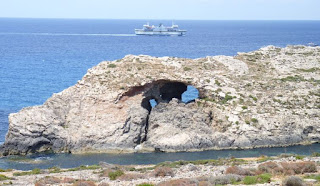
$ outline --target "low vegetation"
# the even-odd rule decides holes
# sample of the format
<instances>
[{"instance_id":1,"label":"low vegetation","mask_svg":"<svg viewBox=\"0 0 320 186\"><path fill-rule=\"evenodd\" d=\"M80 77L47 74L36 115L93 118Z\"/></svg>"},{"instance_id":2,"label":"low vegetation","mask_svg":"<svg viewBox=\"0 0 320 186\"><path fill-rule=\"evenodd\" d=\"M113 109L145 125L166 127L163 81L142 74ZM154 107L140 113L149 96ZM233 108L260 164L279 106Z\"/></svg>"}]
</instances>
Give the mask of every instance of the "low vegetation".
<instances>
[{"instance_id":1,"label":"low vegetation","mask_svg":"<svg viewBox=\"0 0 320 186\"><path fill-rule=\"evenodd\" d=\"M232 174L228 174L226 175L211 177L208 178L207 181L209 184L210 185L220 185L235 184L241 181L242 179L242 177L238 175Z\"/></svg>"},{"instance_id":2,"label":"low vegetation","mask_svg":"<svg viewBox=\"0 0 320 186\"><path fill-rule=\"evenodd\" d=\"M162 182L157 185L158 186L178 186L197 185L198 181L194 179L182 178L180 179L175 179L167 181Z\"/></svg>"},{"instance_id":3,"label":"low vegetation","mask_svg":"<svg viewBox=\"0 0 320 186\"><path fill-rule=\"evenodd\" d=\"M123 175L125 173L121 170L115 170L117 171L112 171L108 173L108 178L109 176L110 180L115 180L119 177Z\"/></svg>"},{"instance_id":4,"label":"low vegetation","mask_svg":"<svg viewBox=\"0 0 320 186\"><path fill-rule=\"evenodd\" d=\"M299 71L306 72L315 72L320 71L320 68L312 67L314 68L306 69L298 69Z\"/></svg>"},{"instance_id":5,"label":"low vegetation","mask_svg":"<svg viewBox=\"0 0 320 186\"><path fill-rule=\"evenodd\" d=\"M237 166L233 166L226 169L226 174L234 174L244 176L253 175L253 173L252 173L248 170Z\"/></svg>"},{"instance_id":6,"label":"low vegetation","mask_svg":"<svg viewBox=\"0 0 320 186\"><path fill-rule=\"evenodd\" d=\"M302 179L300 177L294 176L290 176L283 180L282 185L285 186L303 186L306 184L304 184Z\"/></svg>"},{"instance_id":7,"label":"low vegetation","mask_svg":"<svg viewBox=\"0 0 320 186\"><path fill-rule=\"evenodd\" d=\"M129 181L134 180L147 178L147 175L146 174L138 173L127 173L125 174L124 174L118 177L119 180L124 181Z\"/></svg>"},{"instance_id":8,"label":"low vegetation","mask_svg":"<svg viewBox=\"0 0 320 186\"><path fill-rule=\"evenodd\" d=\"M111 63L112 64L108 64L107 67L110 68L115 68L117 66L115 64Z\"/></svg>"},{"instance_id":9,"label":"low vegetation","mask_svg":"<svg viewBox=\"0 0 320 186\"><path fill-rule=\"evenodd\" d=\"M11 169L0 169L0 172L11 172L13 170Z\"/></svg>"},{"instance_id":10,"label":"low vegetation","mask_svg":"<svg viewBox=\"0 0 320 186\"><path fill-rule=\"evenodd\" d=\"M314 78L306 79L304 77L297 75L293 76L288 76L284 78L279 79L283 82L307 82L316 83L320 83L320 80L315 80Z\"/></svg>"},{"instance_id":11,"label":"low vegetation","mask_svg":"<svg viewBox=\"0 0 320 186\"><path fill-rule=\"evenodd\" d=\"M0 174L0 181L9 180L13 179L11 178L10 178L4 175Z\"/></svg>"},{"instance_id":12,"label":"low vegetation","mask_svg":"<svg viewBox=\"0 0 320 186\"><path fill-rule=\"evenodd\" d=\"M282 154L277 157L272 157L262 156L258 158L245 160L244 159L230 158L188 161L163 162L153 166L143 166L143 168L138 168L134 166L109 166L108 168L104 168L98 165L84 166L68 169L61 169L58 167L53 167L46 170L34 169L32 171L14 172L13 176L22 176L50 173L61 173L71 171L92 170L91 174L99 174L100 177L108 177L111 181L115 180L122 181L128 181L134 184L135 180L147 179L152 176L158 180L162 180L162 177L166 177L163 182L158 183L157 185L226 185L230 184L237 185L249 185L270 183L272 176L277 180L282 180L283 185L301 184L305 184L301 178L294 176L297 175L305 174L304 179L313 179L320 183L320 175L317 171L317 164L312 161L299 161L305 158L305 156L290 154ZM95 181L88 179L83 180L81 177L78 179L63 177L46 176L41 178L42 178L34 182L36 186L49 185L89 185L98 185ZM229 164L229 167L225 169L224 174L220 176L206 176L191 178L181 178L178 172L187 170L197 172L202 170L201 166L225 166ZM286 161L272 161L279 158L290 158L295 157L298 161L294 162ZM0 174L0 181L10 180L9 184L16 181L12 178ZM258 162L259 164L258 168L247 166L252 164L251 162ZM153 186L153 183L143 183L137 185L144 186ZM107 185L111 183L105 182L99 185ZM179 170L180 166L184 166L183 168ZM290 176L288 177L284 179L284 176ZM72 173L73 175L79 173ZM19 179L18 177L14 178Z\"/></svg>"},{"instance_id":13,"label":"low vegetation","mask_svg":"<svg viewBox=\"0 0 320 186\"><path fill-rule=\"evenodd\" d=\"M13 173L14 176L19 176L32 175L41 174L41 170L37 168L30 171L18 172Z\"/></svg>"},{"instance_id":14,"label":"low vegetation","mask_svg":"<svg viewBox=\"0 0 320 186\"><path fill-rule=\"evenodd\" d=\"M165 162L157 164L156 167L163 166L169 167L171 168L175 168L179 167L183 165L191 164L196 165L212 165L216 166L221 165L237 165L246 164L247 162L246 160L233 158L222 158L218 159L210 159L204 160L186 161L181 161L183 160L172 162Z\"/></svg>"},{"instance_id":15,"label":"low vegetation","mask_svg":"<svg viewBox=\"0 0 320 186\"><path fill-rule=\"evenodd\" d=\"M154 184L148 183L143 183L141 184L136 185L138 186L154 186Z\"/></svg>"},{"instance_id":16,"label":"low vegetation","mask_svg":"<svg viewBox=\"0 0 320 186\"><path fill-rule=\"evenodd\" d=\"M162 177L169 176L173 177L174 175L174 174L173 170L169 167L163 166L164 167L159 167L155 168L154 172L153 173L155 177Z\"/></svg>"},{"instance_id":17,"label":"low vegetation","mask_svg":"<svg viewBox=\"0 0 320 186\"><path fill-rule=\"evenodd\" d=\"M259 121L255 118L251 118L251 122L256 123Z\"/></svg>"},{"instance_id":18,"label":"low vegetation","mask_svg":"<svg viewBox=\"0 0 320 186\"><path fill-rule=\"evenodd\" d=\"M80 166L75 168L71 168L64 171L72 171L87 170L93 170L101 168L101 166L97 165L90 165L84 166L86 165L82 165Z\"/></svg>"},{"instance_id":19,"label":"low vegetation","mask_svg":"<svg viewBox=\"0 0 320 186\"><path fill-rule=\"evenodd\" d=\"M58 167L53 167L48 169L49 173L56 173L72 171L88 170L92 170L99 169L102 167L98 165L90 165L84 166L86 165L81 165L81 166L73 168L67 169L61 169ZM13 173L14 176L18 176L31 175L41 174L43 172L39 169L37 168L30 171L17 172Z\"/></svg>"},{"instance_id":20,"label":"low vegetation","mask_svg":"<svg viewBox=\"0 0 320 186\"><path fill-rule=\"evenodd\" d=\"M253 176L248 176L244 177L243 182L243 184L250 185L257 184L270 183L271 181L271 174L259 174L261 175Z\"/></svg>"},{"instance_id":21,"label":"low vegetation","mask_svg":"<svg viewBox=\"0 0 320 186\"><path fill-rule=\"evenodd\" d=\"M317 168L315 163L310 161L305 161L303 162L283 162L279 163L273 162L267 162L259 165L258 168L259 170L267 173L276 174L290 175L299 174L310 173L317 172Z\"/></svg>"},{"instance_id":22,"label":"low vegetation","mask_svg":"<svg viewBox=\"0 0 320 186\"><path fill-rule=\"evenodd\" d=\"M320 157L320 153L318 152L313 152L311 156L314 157Z\"/></svg>"},{"instance_id":23,"label":"low vegetation","mask_svg":"<svg viewBox=\"0 0 320 186\"><path fill-rule=\"evenodd\" d=\"M316 182L320 182L320 174L315 174L313 175L308 175L303 177L306 179L313 179L318 181Z\"/></svg>"},{"instance_id":24,"label":"low vegetation","mask_svg":"<svg viewBox=\"0 0 320 186\"><path fill-rule=\"evenodd\" d=\"M96 186L95 182L91 181L83 180L78 180L80 181L76 181L72 186Z\"/></svg>"}]
</instances>

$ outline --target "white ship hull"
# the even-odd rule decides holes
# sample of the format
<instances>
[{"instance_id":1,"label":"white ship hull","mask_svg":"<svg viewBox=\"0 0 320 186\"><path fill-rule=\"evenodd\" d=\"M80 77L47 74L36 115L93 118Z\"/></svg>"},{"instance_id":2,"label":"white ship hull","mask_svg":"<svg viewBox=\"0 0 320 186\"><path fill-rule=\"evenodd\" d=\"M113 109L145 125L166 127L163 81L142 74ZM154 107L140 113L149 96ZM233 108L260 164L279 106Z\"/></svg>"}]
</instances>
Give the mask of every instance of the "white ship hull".
<instances>
[{"instance_id":1,"label":"white ship hull","mask_svg":"<svg viewBox=\"0 0 320 186\"><path fill-rule=\"evenodd\" d=\"M168 36L181 36L185 35L185 32L187 31L176 31L172 32L168 31L149 31L139 30L141 29L137 30L139 29L135 30L135 34L138 35L153 35Z\"/></svg>"}]
</instances>

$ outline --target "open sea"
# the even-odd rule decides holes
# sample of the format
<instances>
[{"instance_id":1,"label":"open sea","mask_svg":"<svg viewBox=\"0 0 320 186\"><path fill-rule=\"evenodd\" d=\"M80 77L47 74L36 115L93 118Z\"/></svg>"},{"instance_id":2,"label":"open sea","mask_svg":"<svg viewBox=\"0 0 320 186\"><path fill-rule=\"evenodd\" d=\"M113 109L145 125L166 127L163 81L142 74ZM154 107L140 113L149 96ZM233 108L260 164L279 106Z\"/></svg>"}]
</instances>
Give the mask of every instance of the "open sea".
<instances>
[{"instance_id":1,"label":"open sea","mask_svg":"<svg viewBox=\"0 0 320 186\"><path fill-rule=\"evenodd\" d=\"M190 21L184 20L174 22L187 31L186 36L180 37L150 36L137 36L133 33L135 28L140 28L148 21L152 24L156 25L160 23L170 26L172 21L146 20L103 20L59 19L30 19L0 18L0 144L4 142L5 137L8 127L8 113L17 112L23 107L41 104L53 94L61 91L70 86L74 85L86 73L87 69L92 67L104 60L113 60L122 58L128 54L142 54L154 56L173 56L191 58L197 58L215 55L235 55L239 52L246 52L259 49L264 46L271 45L282 47L287 45L315 43L320 44L320 21Z\"/></svg>"}]
</instances>

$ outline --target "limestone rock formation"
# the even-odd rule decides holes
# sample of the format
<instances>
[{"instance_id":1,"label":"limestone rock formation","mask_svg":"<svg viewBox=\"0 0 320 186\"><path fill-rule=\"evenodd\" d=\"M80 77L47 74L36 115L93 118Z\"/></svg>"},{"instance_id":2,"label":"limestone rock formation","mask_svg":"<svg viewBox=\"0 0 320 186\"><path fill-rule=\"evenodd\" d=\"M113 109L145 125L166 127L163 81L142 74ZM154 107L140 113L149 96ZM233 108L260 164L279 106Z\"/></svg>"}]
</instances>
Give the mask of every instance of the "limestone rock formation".
<instances>
[{"instance_id":1,"label":"limestone rock formation","mask_svg":"<svg viewBox=\"0 0 320 186\"><path fill-rule=\"evenodd\" d=\"M290 46L283 48L268 46L259 50L247 53L240 53L235 57L221 56L208 57L191 60L185 58L138 56L129 55L120 60L110 62L106 61L88 70L87 74L75 85L49 98L43 105L25 108L17 113L9 114L9 128L5 142L1 147L2 155L23 154L46 151L79 153L84 152L104 152L167 151L186 151L212 149L243 148L251 148L269 146L282 146L320 141L320 47ZM199 98L187 103L181 102L181 94L187 90L188 84L193 86L199 90ZM150 103L153 98L158 104L152 108Z\"/></svg>"}]
</instances>

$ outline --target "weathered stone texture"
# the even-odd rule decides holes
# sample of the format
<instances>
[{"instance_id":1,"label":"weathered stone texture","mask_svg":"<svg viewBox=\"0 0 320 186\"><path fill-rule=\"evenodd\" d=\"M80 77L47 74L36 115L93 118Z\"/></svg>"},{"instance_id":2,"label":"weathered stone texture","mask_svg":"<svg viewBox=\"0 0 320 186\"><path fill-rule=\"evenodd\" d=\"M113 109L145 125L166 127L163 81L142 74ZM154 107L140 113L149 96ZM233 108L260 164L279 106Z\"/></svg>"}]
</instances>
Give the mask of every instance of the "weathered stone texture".
<instances>
[{"instance_id":1,"label":"weathered stone texture","mask_svg":"<svg viewBox=\"0 0 320 186\"><path fill-rule=\"evenodd\" d=\"M43 105L25 108L17 113L9 114L9 130L4 144L1 148L1 152L5 155L12 154L23 154L46 151L61 152L101 152L124 151L128 152L141 151L182 151L212 149L241 148L250 148L266 146L280 146L314 142L320 142L320 47L290 46L283 48L269 46L259 50L247 53L239 53L236 57L220 56L193 59L189 59L166 57L135 56L129 55L120 60L109 62L105 61L89 70L85 76L75 85L49 98ZM181 95L186 89L189 84L199 89L199 98L189 103L181 103ZM156 100L158 105L152 109L149 102L150 98Z\"/></svg>"}]
</instances>

